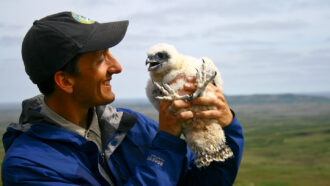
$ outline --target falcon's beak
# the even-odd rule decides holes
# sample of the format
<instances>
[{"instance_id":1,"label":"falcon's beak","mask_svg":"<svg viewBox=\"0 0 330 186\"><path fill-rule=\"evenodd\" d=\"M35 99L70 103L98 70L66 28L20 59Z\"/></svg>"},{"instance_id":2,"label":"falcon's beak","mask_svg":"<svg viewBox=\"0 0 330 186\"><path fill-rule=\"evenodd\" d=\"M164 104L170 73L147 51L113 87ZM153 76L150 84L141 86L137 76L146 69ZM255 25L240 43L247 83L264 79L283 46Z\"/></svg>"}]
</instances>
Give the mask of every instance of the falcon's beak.
<instances>
[{"instance_id":1,"label":"falcon's beak","mask_svg":"<svg viewBox=\"0 0 330 186\"><path fill-rule=\"evenodd\" d=\"M161 65L161 63L153 57L151 56L149 56L146 60L145 66L146 65L148 65L149 63L148 71L152 71L158 69Z\"/></svg>"}]
</instances>

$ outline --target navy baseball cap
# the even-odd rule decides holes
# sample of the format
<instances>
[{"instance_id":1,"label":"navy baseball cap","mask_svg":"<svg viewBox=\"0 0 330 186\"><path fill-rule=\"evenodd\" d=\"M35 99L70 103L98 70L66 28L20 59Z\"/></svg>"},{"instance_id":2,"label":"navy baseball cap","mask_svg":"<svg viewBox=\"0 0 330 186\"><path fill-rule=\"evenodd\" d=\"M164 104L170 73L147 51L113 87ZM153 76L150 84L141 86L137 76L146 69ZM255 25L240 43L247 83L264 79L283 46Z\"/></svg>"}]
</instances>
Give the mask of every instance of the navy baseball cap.
<instances>
[{"instance_id":1,"label":"navy baseball cap","mask_svg":"<svg viewBox=\"0 0 330 186\"><path fill-rule=\"evenodd\" d=\"M33 83L37 84L52 77L56 72L62 68L73 58L78 54L92 51L101 50L115 46L124 38L128 25L128 20L113 22L101 23L72 12L60 12L35 21L23 40L22 49L22 56L24 63L26 72L29 76Z\"/></svg>"}]
</instances>

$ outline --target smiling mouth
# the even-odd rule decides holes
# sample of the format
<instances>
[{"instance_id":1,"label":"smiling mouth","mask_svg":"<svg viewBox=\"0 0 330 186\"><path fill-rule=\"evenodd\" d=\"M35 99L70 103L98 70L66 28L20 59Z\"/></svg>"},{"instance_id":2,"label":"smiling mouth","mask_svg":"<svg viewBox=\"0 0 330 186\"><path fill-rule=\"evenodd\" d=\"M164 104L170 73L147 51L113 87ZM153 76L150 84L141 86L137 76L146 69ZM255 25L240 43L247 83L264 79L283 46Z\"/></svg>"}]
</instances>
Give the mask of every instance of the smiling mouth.
<instances>
[{"instance_id":1,"label":"smiling mouth","mask_svg":"<svg viewBox=\"0 0 330 186\"><path fill-rule=\"evenodd\" d=\"M110 86L110 84L111 78L107 78L105 82L104 83L105 86Z\"/></svg>"},{"instance_id":2,"label":"smiling mouth","mask_svg":"<svg viewBox=\"0 0 330 186\"><path fill-rule=\"evenodd\" d=\"M155 70L161 66L161 63L157 62L146 62L146 66L147 65L149 64L148 71L152 71Z\"/></svg>"}]
</instances>

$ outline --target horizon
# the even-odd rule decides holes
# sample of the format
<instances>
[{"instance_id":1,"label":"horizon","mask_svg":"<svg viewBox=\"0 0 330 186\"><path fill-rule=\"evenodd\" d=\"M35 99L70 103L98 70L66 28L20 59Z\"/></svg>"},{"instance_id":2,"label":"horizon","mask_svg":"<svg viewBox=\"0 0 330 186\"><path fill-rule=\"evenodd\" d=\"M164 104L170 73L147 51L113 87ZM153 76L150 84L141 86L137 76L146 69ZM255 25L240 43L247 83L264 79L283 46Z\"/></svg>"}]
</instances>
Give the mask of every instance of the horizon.
<instances>
[{"instance_id":1,"label":"horizon","mask_svg":"<svg viewBox=\"0 0 330 186\"><path fill-rule=\"evenodd\" d=\"M256 96L279 96L289 95L302 96L307 96L320 97L330 99L330 91L328 92L319 92L301 93L266 93L248 94L242 94L232 95L224 94L226 98L227 97L237 97L241 96L245 97ZM110 104L124 103L128 101L146 102L151 104L148 99L147 97L133 97L129 98L117 98L111 103ZM2 106L7 105L19 105L21 104L23 100L15 102L0 102L1 107ZM30 98L25 98L28 99Z\"/></svg>"}]
</instances>

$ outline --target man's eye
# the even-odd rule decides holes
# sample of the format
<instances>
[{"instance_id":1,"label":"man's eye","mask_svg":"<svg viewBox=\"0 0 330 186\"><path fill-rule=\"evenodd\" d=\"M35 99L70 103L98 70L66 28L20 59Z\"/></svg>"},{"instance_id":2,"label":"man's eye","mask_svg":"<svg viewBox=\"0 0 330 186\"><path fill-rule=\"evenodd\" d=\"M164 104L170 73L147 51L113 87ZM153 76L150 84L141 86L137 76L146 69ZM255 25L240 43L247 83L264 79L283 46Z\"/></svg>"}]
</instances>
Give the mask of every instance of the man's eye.
<instances>
[{"instance_id":1,"label":"man's eye","mask_svg":"<svg viewBox=\"0 0 330 186\"><path fill-rule=\"evenodd\" d=\"M105 60L105 56L102 54L98 61L101 62L103 62Z\"/></svg>"}]
</instances>

